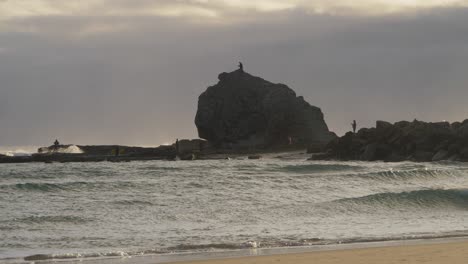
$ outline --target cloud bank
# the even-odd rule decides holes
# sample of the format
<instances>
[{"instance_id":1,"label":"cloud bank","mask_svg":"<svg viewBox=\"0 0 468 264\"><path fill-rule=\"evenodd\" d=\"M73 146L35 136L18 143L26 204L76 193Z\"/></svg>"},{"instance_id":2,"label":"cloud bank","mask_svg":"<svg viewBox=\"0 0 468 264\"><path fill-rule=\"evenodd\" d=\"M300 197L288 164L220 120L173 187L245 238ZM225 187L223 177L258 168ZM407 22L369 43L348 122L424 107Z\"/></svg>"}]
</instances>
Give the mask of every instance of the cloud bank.
<instances>
[{"instance_id":1,"label":"cloud bank","mask_svg":"<svg viewBox=\"0 0 468 264\"><path fill-rule=\"evenodd\" d=\"M95 0L89 1L9 0L0 2L0 145L47 145L57 138L64 143L154 145L173 141L177 138L192 138L197 136L193 120L195 115L198 95L217 81L217 73L234 70L239 60L244 62L246 71L272 81L285 83L312 104L321 107L331 129L341 134L349 130L351 120L356 119L359 126L372 126L378 118L393 121L418 119L430 121L461 120L468 117L465 100L468 96L468 10L463 1L333 1L250 1L189 1Z\"/></svg>"},{"instance_id":2,"label":"cloud bank","mask_svg":"<svg viewBox=\"0 0 468 264\"><path fill-rule=\"evenodd\" d=\"M348 13L353 12L363 14L381 14L410 11L430 8L449 7L462 7L468 5L468 1L458 0L337 0L333 1L325 0L207 0L92 0L73 1L53 0L2 0L0 4L0 16L4 19L23 17L52 16L145 16L149 15L164 16L194 16L220 18L225 17L229 14L248 10L260 12L271 12L295 9L302 9L310 13L331 14Z\"/></svg>"}]
</instances>

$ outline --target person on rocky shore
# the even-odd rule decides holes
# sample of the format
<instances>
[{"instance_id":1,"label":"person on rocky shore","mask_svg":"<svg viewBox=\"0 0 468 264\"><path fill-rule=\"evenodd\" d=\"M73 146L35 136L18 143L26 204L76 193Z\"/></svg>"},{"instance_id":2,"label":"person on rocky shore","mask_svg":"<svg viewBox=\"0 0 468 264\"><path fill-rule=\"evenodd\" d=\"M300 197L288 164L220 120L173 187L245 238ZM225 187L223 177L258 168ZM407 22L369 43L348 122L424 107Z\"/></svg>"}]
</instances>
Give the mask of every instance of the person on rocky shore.
<instances>
[{"instance_id":1,"label":"person on rocky shore","mask_svg":"<svg viewBox=\"0 0 468 264\"><path fill-rule=\"evenodd\" d=\"M242 62L239 62L239 69L242 73L243 71L244 73L243 66Z\"/></svg>"},{"instance_id":2,"label":"person on rocky shore","mask_svg":"<svg viewBox=\"0 0 468 264\"><path fill-rule=\"evenodd\" d=\"M351 123L353 131L353 133L357 133L356 132L357 125L356 120L352 120L354 121Z\"/></svg>"}]
</instances>

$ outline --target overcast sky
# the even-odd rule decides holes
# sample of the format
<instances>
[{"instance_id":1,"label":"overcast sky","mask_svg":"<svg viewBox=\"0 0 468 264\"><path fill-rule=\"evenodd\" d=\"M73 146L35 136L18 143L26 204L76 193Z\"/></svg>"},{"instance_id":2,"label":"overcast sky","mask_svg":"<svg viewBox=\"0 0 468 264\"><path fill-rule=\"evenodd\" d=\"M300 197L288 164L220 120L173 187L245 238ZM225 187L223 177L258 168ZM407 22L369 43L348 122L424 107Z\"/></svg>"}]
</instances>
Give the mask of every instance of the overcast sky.
<instances>
[{"instance_id":1,"label":"overcast sky","mask_svg":"<svg viewBox=\"0 0 468 264\"><path fill-rule=\"evenodd\" d=\"M194 121L198 97L208 86L216 83L219 72L236 70L237 61L243 61L246 71L274 82L287 84L310 103L321 108L331 130L341 134L349 130L351 121L356 118L359 126L373 126L376 120L397 121L401 120L454 121L468 119L468 1L443 0L148 0L0 0L0 145L49 145L56 137L64 143L100 144L159 145L176 139L197 137Z\"/></svg>"}]
</instances>

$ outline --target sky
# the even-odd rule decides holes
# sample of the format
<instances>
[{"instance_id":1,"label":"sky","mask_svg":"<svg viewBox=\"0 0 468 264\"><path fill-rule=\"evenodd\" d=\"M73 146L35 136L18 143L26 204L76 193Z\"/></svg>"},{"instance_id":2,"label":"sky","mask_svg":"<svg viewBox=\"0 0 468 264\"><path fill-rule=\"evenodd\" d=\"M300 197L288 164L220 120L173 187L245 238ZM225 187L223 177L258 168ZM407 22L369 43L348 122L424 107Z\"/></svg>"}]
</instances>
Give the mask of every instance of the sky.
<instances>
[{"instance_id":1,"label":"sky","mask_svg":"<svg viewBox=\"0 0 468 264\"><path fill-rule=\"evenodd\" d=\"M194 122L198 97L208 86L216 84L218 73L236 70L238 61L242 61L247 72L273 82L286 84L312 104L321 108L330 129L340 135L350 130L353 118L362 127L374 126L376 120L397 121L401 120L460 121L468 117L468 1L445 0L145 0L0 0L0 146L29 145L49 145L57 138L64 144L119 144L151 146L174 142L176 138L197 138Z\"/></svg>"}]
</instances>

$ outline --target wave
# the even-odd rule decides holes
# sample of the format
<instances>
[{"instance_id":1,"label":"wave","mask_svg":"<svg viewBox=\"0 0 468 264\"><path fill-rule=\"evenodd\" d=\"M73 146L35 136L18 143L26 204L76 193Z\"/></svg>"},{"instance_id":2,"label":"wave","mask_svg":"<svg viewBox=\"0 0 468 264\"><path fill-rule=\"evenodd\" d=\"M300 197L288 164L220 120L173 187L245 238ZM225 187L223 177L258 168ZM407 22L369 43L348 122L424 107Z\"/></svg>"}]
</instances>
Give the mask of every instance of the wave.
<instances>
[{"instance_id":1,"label":"wave","mask_svg":"<svg viewBox=\"0 0 468 264\"><path fill-rule=\"evenodd\" d=\"M134 200L119 200L121 201L117 201L111 202L114 204L128 206L136 205L145 206L151 206L155 205L153 203L148 201Z\"/></svg>"},{"instance_id":2,"label":"wave","mask_svg":"<svg viewBox=\"0 0 468 264\"><path fill-rule=\"evenodd\" d=\"M146 166L139 169L142 171L165 171L163 172L172 171L183 171L184 169L185 168L175 167L164 166L154 165L148 165L150 166Z\"/></svg>"},{"instance_id":3,"label":"wave","mask_svg":"<svg viewBox=\"0 0 468 264\"><path fill-rule=\"evenodd\" d=\"M70 191L74 191L89 190L96 189L101 190L110 188L111 190L116 188L121 189L125 187L130 188L134 188L138 187L137 183L131 182L122 181L114 182L94 182L74 181L76 182L52 183L35 183L31 182L27 183L21 183L10 185L0 185L0 189L7 190L23 191L38 192L49 192Z\"/></svg>"},{"instance_id":4,"label":"wave","mask_svg":"<svg viewBox=\"0 0 468 264\"><path fill-rule=\"evenodd\" d=\"M21 218L19 218L15 219L15 222L33 224L54 223L71 223L75 224L84 223L91 221L90 219L83 218L83 217L67 215L58 215L54 216L32 216Z\"/></svg>"},{"instance_id":5,"label":"wave","mask_svg":"<svg viewBox=\"0 0 468 264\"><path fill-rule=\"evenodd\" d=\"M428 169L424 168L422 169L400 170L386 170L374 172L370 172L362 174L348 174L345 176L353 176L367 179L382 180L400 180L416 178L426 179L431 178L451 177L455 177L461 175L460 171L436 169Z\"/></svg>"},{"instance_id":6,"label":"wave","mask_svg":"<svg viewBox=\"0 0 468 264\"><path fill-rule=\"evenodd\" d=\"M57 191L64 190L64 186L60 184L46 183L24 183L20 184L15 184L14 187L15 189L29 191L35 191L52 192ZM12 187L10 186L1 186L4 187Z\"/></svg>"},{"instance_id":7,"label":"wave","mask_svg":"<svg viewBox=\"0 0 468 264\"><path fill-rule=\"evenodd\" d=\"M110 257L127 257L133 255L137 255L135 254L130 254L126 252L120 251L114 251L116 252L98 253L89 253L83 254L79 253L57 254L39 254L28 256L23 259L26 261L34 261L55 260L61 260L74 259L89 258Z\"/></svg>"},{"instance_id":8,"label":"wave","mask_svg":"<svg viewBox=\"0 0 468 264\"><path fill-rule=\"evenodd\" d=\"M381 193L355 198L347 198L334 201L336 203L354 206L357 205L382 206L389 207L407 207L411 206L415 207L438 208L442 208L448 206L464 209L468 209L468 189L431 189L427 190L419 190L407 192L395 193L387 192L389 193Z\"/></svg>"},{"instance_id":9,"label":"wave","mask_svg":"<svg viewBox=\"0 0 468 264\"><path fill-rule=\"evenodd\" d=\"M331 171L359 170L364 168L363 167L355 165L339 164L306 164L304 165L289 165L281 167L277 170L294 173L313 173Z\"/></svg>"}]
</instances>

